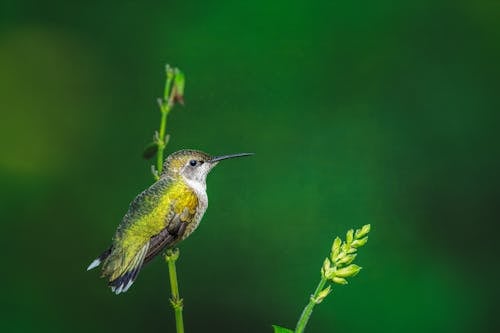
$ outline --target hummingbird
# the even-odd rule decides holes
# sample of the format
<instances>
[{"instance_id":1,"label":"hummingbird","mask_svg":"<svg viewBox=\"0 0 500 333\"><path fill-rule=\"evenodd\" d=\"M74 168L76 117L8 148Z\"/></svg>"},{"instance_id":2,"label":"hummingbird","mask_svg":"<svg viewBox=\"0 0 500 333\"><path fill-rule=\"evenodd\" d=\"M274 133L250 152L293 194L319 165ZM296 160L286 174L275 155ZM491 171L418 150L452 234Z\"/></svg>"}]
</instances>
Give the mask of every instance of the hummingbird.
<instances>
[{"instance_id":1,"label":"hummingbird","mask_svg":"<svg viewBox=\"0 0 500 333\"><path fill-rule=\"evenodd\" d=\"M88 266L87 271L92 269L102 264L102 277L108 278L108 285L116 295L127 291L135 281L142 267L151 260L163 250L173 247L186 238L197 228L208 206L208 199L206 191L206 178L209 172L222 160L252 155L252 153L242 153L218 156L212 156L201 151L193 150L182 150L171 154L166 158L160 178L147 189L135 197L117 229L113 238L111 246L98 257Z\"/></svg>"}]
</instances>

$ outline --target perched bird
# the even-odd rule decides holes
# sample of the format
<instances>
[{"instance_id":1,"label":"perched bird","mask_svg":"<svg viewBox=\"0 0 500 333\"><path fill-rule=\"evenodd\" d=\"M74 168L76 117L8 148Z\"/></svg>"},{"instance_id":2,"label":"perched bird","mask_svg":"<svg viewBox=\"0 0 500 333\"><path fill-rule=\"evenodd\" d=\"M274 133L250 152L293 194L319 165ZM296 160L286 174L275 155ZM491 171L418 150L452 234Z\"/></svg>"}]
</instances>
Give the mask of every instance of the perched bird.
<instances>
[{"instance_id":1,"label":"perched bird","mask_svg":"<svg viewBox=\"0 0 500 333\"><path fill-rule=\"evenodd\" d=\"M90 264L86 270L90 270L102 264L102 277L106 277L113 292L119 294L128 290L135 280L142 267L164 249L172 247L190 235L197 227L204 214L208 204L208 199L206 191L206 176L221 160L252 155L248 153L243 153L213 157L203 152L194 150L182 150L172 154L165 160L162 174L158 180L134 199L117 229L113 239L112 245Z\"/></svg>"}]
</instances>

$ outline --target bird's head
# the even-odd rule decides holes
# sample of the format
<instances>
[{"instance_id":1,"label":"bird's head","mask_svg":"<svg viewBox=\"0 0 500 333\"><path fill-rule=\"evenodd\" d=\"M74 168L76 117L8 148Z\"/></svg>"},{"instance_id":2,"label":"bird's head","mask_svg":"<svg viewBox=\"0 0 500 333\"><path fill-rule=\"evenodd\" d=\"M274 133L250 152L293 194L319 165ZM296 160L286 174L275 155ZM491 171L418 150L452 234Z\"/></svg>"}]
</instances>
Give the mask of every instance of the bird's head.
<instances>
[{"instance_id":1,"label":"bird's head","mask_svg":"<svg viewBox=\"0 0 500 333\"><path fill-rule=\"evenodd\" d=\"M162 174L162 177L170 177L175 178L181 175L185 180L198 183L205 184L208 173L221 161L227 159L252 155L252 153L242 153L218 156L211 156L208 154L201 151L193 150L181 150L169 155L165 161Z\"/></svg>"}]
</instances>

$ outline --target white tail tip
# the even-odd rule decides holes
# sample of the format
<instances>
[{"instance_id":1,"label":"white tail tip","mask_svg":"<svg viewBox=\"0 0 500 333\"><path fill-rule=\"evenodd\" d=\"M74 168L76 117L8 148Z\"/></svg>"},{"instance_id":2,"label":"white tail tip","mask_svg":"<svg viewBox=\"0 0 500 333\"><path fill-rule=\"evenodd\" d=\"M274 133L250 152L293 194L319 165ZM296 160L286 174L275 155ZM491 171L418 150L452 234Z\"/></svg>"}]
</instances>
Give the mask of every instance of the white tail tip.
<instances>
[{"instance_id":1,"label":"white tail tip","mask_svg":"<svg viewBox=\"0 0 500 333\"><path fill-rule=\"evenodd\" d=\"M130 280L127 284L123 289L122 292L126 292L131 286L133 284L134 280Z\"/></svg>"},{"instance_id":2,"label":"white tail tip","mask_svg":"<svg viewBox=\"0 0 500 333\"><path fill-rule=\"evenodd\" d=\"M101 260L98 258L96 259L87 267L87 271L88 271L100 265L101 264Z\"/></svg>"}]
</instances>

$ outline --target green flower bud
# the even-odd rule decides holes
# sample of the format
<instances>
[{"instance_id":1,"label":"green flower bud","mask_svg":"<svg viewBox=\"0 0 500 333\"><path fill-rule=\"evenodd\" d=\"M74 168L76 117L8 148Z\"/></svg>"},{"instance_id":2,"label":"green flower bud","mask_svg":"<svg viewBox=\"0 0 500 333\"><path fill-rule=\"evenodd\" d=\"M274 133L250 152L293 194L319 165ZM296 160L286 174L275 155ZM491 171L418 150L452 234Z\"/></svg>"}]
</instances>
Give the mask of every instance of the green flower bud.
<instances>
[{"instance_id":1,"label":"green flower bud","mask_svg":"<svg viewBox=\"0 0 500 333\"><path fill-rule=\"evenodd\" d=\"M183 72L176 68L175 71L175 75L174 84L175 84L177 88L177 92L183 96L185 84L185 76L183 73Z\"/></svg>"},{"instance_id":2,"label":"green flower bud","mask_svg":"<svg viewBox=\"0 0 500 333\"><path fill-rule=\"evenodd\" d=\"M361 229L356 230L355 237L357 239L363 238L365 236L369 233L371 229L371 225L370 224L366 224L368 225L364 225Z\"/></svg>"},{"instance_id":3,"label":"green flower bud","mask_svg":"<svg viewBox=\"0 0 500 333\"><path fill-rule=\"evenodd\" d=\"M321 269L321 273L323 277L328 278L332 275L333 272L333 268L331 267L331 263L329 259L327 258L325 258L323 265Z\"/></svg>"},{"instance_id":4,"label":"green flower bud","mask_svg":"<svg viewBox=\"0 0 500 333\"><path fill-rule=\"evenodd\" d=\"M185 78L184 74L178 69L176 67L175 71L174 86L174 100L180 103L180 104L184 104L183 97L184 96Z\"/></svg>"},{"instance_id":5,"label":"green flower bud","mask_svg":"<svg viewBox=\"0 0 500 333\"><path fill-rule=\"evenodd\" d=\"M331 290L331 286L328 286L328 287L319 292L318 295L313 301L317 304L321 303L324 299L325 298L330 294Z\"/></svg>"},{"instance_id":6,"label":"green flower bud","mask_svg":"<svg viewBox=\"0 0 500 333\"><path fill-rule=\"evenodd\" d=\"M354 231L355 230L351 229L347 232L346 237L346 244L350 245L351 244L353 240Z\"/></svg>"},{"instance_id":7,"label":"green flower bud","mask_svg":"<svg viewBox=\"0 0 500 333\"><path fill-rule=\"evenodd\" d=\"M340 277L336 277L336 276L332 278L332 282L339 284L344 285L348 283L346 279Z\"/></svg>"},{"instance_id":8,"label":"green flower bud","mask_svg":"<svg viewBox=\"0 0 500 333\"><path fill-rule=\"evenodd\" d=\"M335 271L335 275L336 277L345 278L354 276L359 273L359 272L361 269L361 267L355 264L352 264L348 266L337 270Z\"/></svg>"},{"instance_id":9,"label":"green flower bud","mask_svg":"<svg viewBox=\"0 0 500 333\"><path fill-rule=\"evenodd\" d=\"M335 262L337 265L337 262L341 260L346 256L346 252L343 251L338 254L340 255L336 255L338 256L331 261Z\"/></svg>"},{"instance_id":10,"label":"green flower bud","mask_svg":"<svg viewBox=\"0 0 500 333\"><path fill-rule=\"evenodd\" d=\"M357 252L357 249L355 247L351 247L347 252L348 254L352 254Z\"/></svg>"},{"instance_id":11,"label":"green flower bud","mask_svg":"<svg viewBox=\"0 0 500 333\"><path fill-rule=\"evenodd\" d=\"M165 71L167 78L168 79L172 79L174 76L174 70L168 63L165 67Z\"/></svg>"},{"instance_id":12,"label":"green flower bud","mask_svg":"<svg viewBox=\"0 0 500 333\"><path fill-rule=\"evenodd\" d=\"M341 244L342 242L340 238L338 237L336 237L332 245L331 255L332 261L335 261L335 258L339 255L340 251Z\"/></svg>"},{"instance_id":13,"label":"green flower bud","mask_svg":"<svg viewBox=\"0 0 500 333\"><path fill-rule=\"evenodd\" d=\"M337 265L347 265L353 262L357 255L358 254L348 254L341 259L336 262Z\"/></svg>"},{"instance_id":14,"label":"green flower bud","mask_svg":"<svg viewBox=\"0 0 500 333\"><path fill-rule=\"evenodd\" d=\"M366 237L356 240L352 243L352 247L357 248L364 246L367 242L368 241L368 237Z\"/></svg>"}]
</instances>

